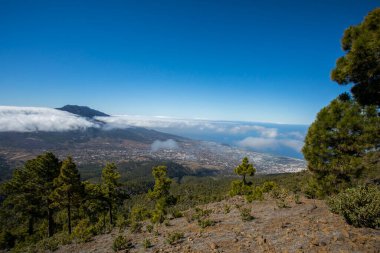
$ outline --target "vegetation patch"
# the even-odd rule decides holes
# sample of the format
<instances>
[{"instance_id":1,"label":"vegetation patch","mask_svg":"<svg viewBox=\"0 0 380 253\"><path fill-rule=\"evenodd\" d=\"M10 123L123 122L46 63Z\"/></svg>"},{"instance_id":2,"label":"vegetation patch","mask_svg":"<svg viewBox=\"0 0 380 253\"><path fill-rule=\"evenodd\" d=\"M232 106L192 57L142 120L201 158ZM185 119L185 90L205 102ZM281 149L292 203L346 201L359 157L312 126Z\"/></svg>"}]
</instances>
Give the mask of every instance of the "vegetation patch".
<instances>
[{"instance_id":1,"label":"vegetation patch","mask_svg":"<svg viewBox=\"0 0 380 253\"><path fill-rule=\"evenodd\" d=\"M332 197L327 201L332 211L339 214L343 216L348 223L358 227L363 227L380 228L380 191L379 186L371 185L367 185L348 189Z\"/></svg>"},{"instance_id":2,"label":"vegetation patch","mask_svg":"<svg viewBox=\"0 0 380 253\"><path fill-rule=\"evenodd\" d=\"M184 236L184 234L180 232L175 232L168 234L168 236L166 238L167 243L171 245L177 244L181 242L183 240Z\"/></svg>"},{"instance_id":3,"label":"vegetation patch","mask_svg":"<svg viewBox=\"0 0 380 253\"><path fill-rule=\"evenodd\" d=\"M129 249L133 247L131 240L124 236L120 235L114 239L112 246L112 249L116 252L121 250L125 250Z\"/></svg>"}]
</instances>

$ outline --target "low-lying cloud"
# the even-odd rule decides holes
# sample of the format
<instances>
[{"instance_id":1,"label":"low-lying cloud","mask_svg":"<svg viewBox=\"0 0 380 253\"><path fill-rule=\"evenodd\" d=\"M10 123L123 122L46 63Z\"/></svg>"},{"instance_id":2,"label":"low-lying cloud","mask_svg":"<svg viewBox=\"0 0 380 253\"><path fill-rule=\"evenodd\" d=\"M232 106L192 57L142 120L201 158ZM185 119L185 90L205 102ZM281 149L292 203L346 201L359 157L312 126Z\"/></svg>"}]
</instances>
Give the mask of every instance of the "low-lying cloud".
<instances>
[{"instance_id":1,"label":"low-lying cloud","mask_svg":"<svg viewBox=\"0 0 380 253\"><path fill-rule=\"evenodd\" d=\"M230 132L234 134L244 134L251 131L255 131L259 133L262 137L271 138L275 138L278 134L278 129L274 128L269 128L261 126L255 125L243 125L239 126L235 126L230 129Z\"/></svg>"},{"instance_id":2,"label":"low-lying cloud","mask_svg":"<svg viewBox=\"0 0 380 253\"><path fill-rule=\"evenodd\" d=\"M248 137L238 142L238 145L242 147L249 148L253 148L259 150L265 149L266 150L273 150L281 147L281 146L285 147L290 148L298 152L300 152L304 144L302 141L295 140L289 139L276 139L272 138L252 137Z\"/></svg>"},{"instance_id":3,"label":"low-lying cloud","mask_svg":"<svg viewBox=\"0 0 380 253\"><path fill-rule=\"evenodd\" d=\"M49 108L31 107L0 106L0 132L5 132L9 131L20 132L47 131L67 131L84 129L90 127L99 127L96 124L86 119L67 112Z\"/></svg>"},{"instance_id":4,"label":"low-lying cloud","mask_svg":"<svg viewBox=\"0 0 380 253\"><path fill-rule=\"evenodd\" d=\"M12 131L21 132L46 131L67 131L84 129L92 127L101 128L105 130L120 129L126 129L132 127L143 127L198 140L212 141L254 150L261 152L269 152L274 154L291 156L302 158L300 151L302 147L305 134L307 130L307 126L299 126L259 123L247 122L223 121L217 121L197 119L181 119L162 117L155 117L133 116L125 115L105 117L95 117L95 120L91 120L63 111L49 108L31 107L0 106L0 132ZM175 149L179 147L176 142L172 140L154 142L151 147L154 152L161 149Z\"/></svg>"},{"instance_id":5,"label":"low-lying cloud","mask_svg":"<svg viewBox=\"0 0 380 253\"><path fill-rule=\"evenodd\" d=\"M122 116L100 117L96 117L96 119L106 123L106 127L110 129L116 128L120 129L124 129L132 126L139 127L153 128L162 130L163 129L190 129L200 131L210 131L218 133L237 135L245 134L249 132L255 132L262 137L275 138L278 134L278 130L275 128L269 128L258 125L248 125L235 122L202 120L194 119L180 119L161 117L148 117L138 116L120 115Z\"/></svg>"},{"instance_id":6,"label":"low-lying cloud","mask_svg":"<svg viewBox=\"0 0 380 253\"><path fill-rule=\"evenodd\" d=\"M171 139L167 139L169 140L162 141L158 140L154 141L151 145L151 150L152 152L156 152L161 149L168 149L172 150L180 148L179 147L176 141L175 141Z\"/></svg>"},{"instance_id":7,"label":"low-lying cloud","mask_svg":"<svg viewBox=\"0 0 380 253\"><path fill-rule=\"evenodd\" d=\"M108 128L117 128L122 129L127 128L133 126L137 127L156 128L175 128L179 129L192 128L198 128L199 130L210 129L215 129L218 127L208 121L200 120L177 119L162 117L147 117L141 116L119 115L121 116L99 117L95 117L96 119L106 123Z\"/></svg>"}]
</instances>

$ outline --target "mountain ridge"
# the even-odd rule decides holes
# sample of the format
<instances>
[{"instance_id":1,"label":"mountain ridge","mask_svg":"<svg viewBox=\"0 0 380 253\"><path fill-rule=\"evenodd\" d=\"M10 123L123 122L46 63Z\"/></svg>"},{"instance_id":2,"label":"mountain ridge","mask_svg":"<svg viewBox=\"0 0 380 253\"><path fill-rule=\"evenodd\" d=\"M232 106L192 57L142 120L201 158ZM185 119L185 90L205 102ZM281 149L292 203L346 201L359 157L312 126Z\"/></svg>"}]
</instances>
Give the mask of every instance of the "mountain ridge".
<instances>
[{"instance_id":1,"label":"mountain ridge","mask_svg":"<svg viewBox=\"0 0 380 253\"><path fill-rule=\"evenodd\" d=\"M76 115L89 118L93 118L97 116L105 116L103 117L111 116L105 113L91 108L87 106L71 105L66 105L64 106L59 108L55 108L55 109L72 113L72 114L76 114Z\"/></svg>"}]
</instances>

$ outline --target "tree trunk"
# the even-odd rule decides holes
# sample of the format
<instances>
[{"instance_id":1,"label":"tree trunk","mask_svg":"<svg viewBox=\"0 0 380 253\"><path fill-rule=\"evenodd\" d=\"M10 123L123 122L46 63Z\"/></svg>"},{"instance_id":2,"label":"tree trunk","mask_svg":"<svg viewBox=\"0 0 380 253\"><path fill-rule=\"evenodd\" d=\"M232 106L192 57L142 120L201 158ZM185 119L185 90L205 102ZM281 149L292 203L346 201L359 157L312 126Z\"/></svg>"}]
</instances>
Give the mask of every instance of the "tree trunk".
<instances>
[{"instance_id":1,"label":"tree trunk","mask_svg":"<svg viewBox=\"0 0 380 253\"><path fill-rule=\"evenodd\" d=\"M71 222L71 210L70 203L67 207L67 211L68 217L67 216L68 220L68 229L70 235L72 233Z\"/></svg>"},{"instance_id":2,"label":"tree trunk","mask_svg":"<svg viewBox=\"0 0 380 253\"><path fill-rule=\"evenodd\" d=\"M67 216L68 220L68 226L69 234L73 233L72 232L71 221L71 197L69 192L68 195L68 199L67 212L68 218Z\"/></svg>"},{"instance_id":3,"label":"tree trunk","mask_svg":"<svg viewBox=\"0 0 380 253\"><path fill-rule=\"evenodd\" d=\"M103 212L103 231L105 231L106 225L106 212Z\"/></svg>"},{"instance_id":4,"label":"tree trunk","mask_svg":"<svg viewBox=\"0 0 380 253\"><path fill-rule=\"evenodd\" d=\"M110 224L113 225L113 221L112 208L112 204L109 204L109 212L110 220Z\"/></svg>"},{"instance_id":5,"label":"tree trunk","mask_svg":"<svg viewBox=\"0 0 380 253\"><path fill-rule=\"evenodd\" d=\"M243 178L243 184L246 185L247 185L246 179L246 175L244 173Z\"/></svg>"},{"instance_id":6,"label":"tree trunk","mask_svg":"<svg viewBox=\"0 0 380 253\"><path fill-rule=\"evenodd\" d=\"M54 225L53 214L53 210L50 208L48 208L48 237L49 237L53 236L54 232Z\"/></svg>"},{"instance_id":7,"label":"tree trunk","mask_svg":"<svg viewBox=\"0 0 380 253\"><path fill-rule=\"evenodd\" d=\"M32 215L29 219L28 226L28 234L31 235L34 233L34 218Z\"/></svg>"}]
</instances>

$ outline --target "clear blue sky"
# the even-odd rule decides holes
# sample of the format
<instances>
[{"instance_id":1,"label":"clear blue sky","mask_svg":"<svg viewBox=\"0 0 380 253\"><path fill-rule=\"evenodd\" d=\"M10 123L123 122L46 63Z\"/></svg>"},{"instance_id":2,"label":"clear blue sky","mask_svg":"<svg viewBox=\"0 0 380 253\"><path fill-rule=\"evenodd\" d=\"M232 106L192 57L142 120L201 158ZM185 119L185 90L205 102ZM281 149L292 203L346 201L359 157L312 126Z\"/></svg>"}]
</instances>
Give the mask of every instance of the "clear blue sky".
<instances>
[{"instance_id":1,"label":"clear blue sky","mask_svg":"<svg viewBox=\"0 0 380 253\"><path fill-rule=\"evenodd\" d=\"M378 1L355 0L283 1L266 0L260 1L217 0L191 1L182 0L86 1L37 1L0 0L0 105L35 106L59 107L66 104L87 105L112 114L162 115L174 117L294 123L311 123L319 110L347 88L339 86L331 81L329 76L337 58L344 53L340 50L340 39L345 28L352 24L358 24L369 11L380 5Z\"/></svg>"}]
</instances>

